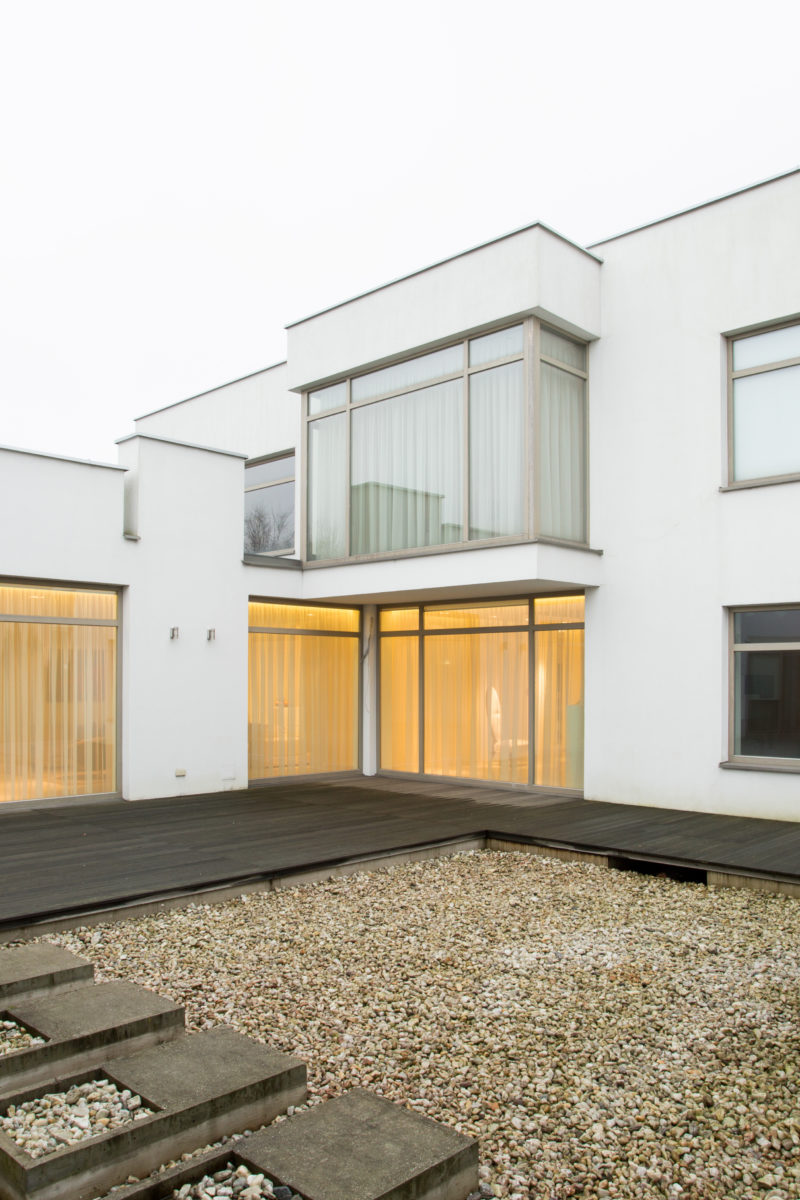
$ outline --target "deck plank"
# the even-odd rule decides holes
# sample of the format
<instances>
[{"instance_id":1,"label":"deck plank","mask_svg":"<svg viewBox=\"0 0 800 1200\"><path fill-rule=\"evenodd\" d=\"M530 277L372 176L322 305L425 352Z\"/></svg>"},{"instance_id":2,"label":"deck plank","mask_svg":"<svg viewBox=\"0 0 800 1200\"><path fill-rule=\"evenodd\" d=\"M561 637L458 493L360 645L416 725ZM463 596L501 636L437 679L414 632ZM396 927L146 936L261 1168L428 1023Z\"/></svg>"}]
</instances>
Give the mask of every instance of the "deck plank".
<instances>
[{"instance_id":1,"label":"deck plank","mask_svg":"<svg viewBox=\"0 0 800 1200\"><path fill-rule=\"evenodd\" d=\"M0 925L12 925L182 889L201 889L228 881L270 875L475 833L508 834L608 853L679 861L731 871L753 871L800 882L800 824L594 802L577 798L449 783L357 777L334 780L283 782L241 792L130 802L116 800L22 810L6 804L0 810Z\"/></svg>"}]
</instances>

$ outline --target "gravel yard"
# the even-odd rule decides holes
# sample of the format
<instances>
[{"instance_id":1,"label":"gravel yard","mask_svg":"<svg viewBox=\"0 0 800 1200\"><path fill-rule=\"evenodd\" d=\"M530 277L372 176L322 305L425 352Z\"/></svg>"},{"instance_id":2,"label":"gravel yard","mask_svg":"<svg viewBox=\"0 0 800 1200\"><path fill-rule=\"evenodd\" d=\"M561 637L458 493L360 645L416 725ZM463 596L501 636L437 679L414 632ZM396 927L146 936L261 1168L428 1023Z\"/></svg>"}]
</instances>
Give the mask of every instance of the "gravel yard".
<instances>
[{"instance_id":1,"label":"gravel yard","mask_svg":"<svg viewBox=\"0 0 800 1200\"><path fill-rule=\"evenodd\" d=\"M499 1195L542 1198L593 1197L796 1200L800 1187L800 901L745 891L722 890L526 855L478 852L318 884L74 931L49 938L94 960L99 978L121 977L144 984L186 1005L190 1029L224 1023L307 1059L312 1103L360 1084L481 1138L481 1178Z\"/></svg>"}]
</instances>

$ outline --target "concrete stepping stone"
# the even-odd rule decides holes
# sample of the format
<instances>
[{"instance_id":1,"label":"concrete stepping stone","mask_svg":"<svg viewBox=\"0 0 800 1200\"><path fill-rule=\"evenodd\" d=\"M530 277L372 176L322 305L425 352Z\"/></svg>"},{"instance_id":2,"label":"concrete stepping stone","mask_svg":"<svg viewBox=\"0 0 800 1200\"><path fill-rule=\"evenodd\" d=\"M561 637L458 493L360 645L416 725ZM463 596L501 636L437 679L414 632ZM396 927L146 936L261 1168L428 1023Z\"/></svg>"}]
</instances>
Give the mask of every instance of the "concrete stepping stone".
<instances>
[{"instance_id":1,"label":"concrete stepping stone","mask_svg":"<svg viewBox=\"0 0 800 1200\"><path fill-rule=\"evenodd\" d=\"M0 949L0 1011L12 1000L55 991L78 984L92 982L94 975L94 966L86 960L60 947L42 943L32 943L24 946Z\"/></svg>"},{"instance_id":2,"label":"concrete stepping stone","mask_svg":"<svg viewBox=\"0 0 800 1200\"><path fill-rule=\"evenodd\" d=\"M259 1133L238 1138L157 1175L114 1192L113 1200L167 1200L186 1183L195 1186L205 1175L213 1175L230 1164L267 1176L275 1186L284 1186L310 1200L463 1200L478 1188L478 1142L428 1118L409 1111L366 1090L356 1088L338 1099L327 1101Z\"/></svg>"},{"instance_id":3,"label":"concrete stepping stone","mask_svg":"<svg viewBox=\"0 0 800 1200\"><path fill-rule=\"evenodd\" d=\"M462 1200L478 1187L478 1142L435 1121L401 1107L364 1089L354 1089L341 1097L323 1103L269 1129L242 1140L236 1147L242 1160L280 1185L287 1186L309 1200Z\"/></svg>"},{"instance_id":4,"label":"concrete stepping stone","mask_svg":"<svg viewBox=\"0 0 800 1200\"><path fill-rule=\"evenodd\" d=\"M147 1107L157 1110L153 1115L41 1157L33 1158L0 1130L0 1199L5 1200L89 1200L124 1182L130 1174L144 1176L184 1153L247 1128L269 1123L289 1106L302 1103L306 1096L306 1068L304 1062L248 1038L224 1026L152 1047L59 1081L60 1091L91 1079L105 1078L140 1096ZM17 1104L55 1089L49 1084L2 1097L0 1116L5 1114L10 1104Z\"/></svg>"},{"instance_id":5,"label":"concrete stepping stone","mask_svg":"<svg viewBox=\"0 0 800 1200\"><path fill-rule=\"evenodd\" d=\"M0 1056L0 1099L11 1090L18 1091L35 1083L86 1070L110 1059L178 1037L184 1033L184 1008L138 985L118 981L86 985L32 998L26 996L5 1006L3 1015L46 1040L46 1044L19 1050Z\"/></svg>"}]
</instances>

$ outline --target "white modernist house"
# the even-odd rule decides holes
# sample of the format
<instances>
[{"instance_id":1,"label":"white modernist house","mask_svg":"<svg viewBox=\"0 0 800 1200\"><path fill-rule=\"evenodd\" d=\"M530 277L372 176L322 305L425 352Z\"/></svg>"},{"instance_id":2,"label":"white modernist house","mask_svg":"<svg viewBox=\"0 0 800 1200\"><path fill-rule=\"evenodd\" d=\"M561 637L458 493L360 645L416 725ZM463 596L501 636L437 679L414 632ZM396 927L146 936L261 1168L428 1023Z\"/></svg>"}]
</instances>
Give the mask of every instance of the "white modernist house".
<instances>
[{"instance_id":1,"label":"white modernist house","mask_svg":"<svg viewBox=\"0 0 800 1200\"><path fill-rule=\"evenodd\" d=\"M595 800L800 820L800 170L584 249L538 223L290 325L286 362L138 419L113 467L4 448L0 464L0 801L110 795L131 799L221 791L281 777L348 771L456 778L577 793Z\"/></svg>"}]
</instances>

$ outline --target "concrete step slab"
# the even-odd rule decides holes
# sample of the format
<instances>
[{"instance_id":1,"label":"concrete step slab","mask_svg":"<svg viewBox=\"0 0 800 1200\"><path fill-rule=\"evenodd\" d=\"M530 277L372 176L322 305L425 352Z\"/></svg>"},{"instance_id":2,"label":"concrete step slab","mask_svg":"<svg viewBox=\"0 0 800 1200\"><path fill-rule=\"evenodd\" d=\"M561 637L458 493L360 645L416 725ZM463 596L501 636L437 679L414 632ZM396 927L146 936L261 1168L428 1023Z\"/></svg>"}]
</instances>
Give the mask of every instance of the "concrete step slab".
<instances>
[{"instance_id":1,"label":"concrete step slab","mask_svg":"<svg viewBox=\"0 0 800 1200\"><path fill-rule=\"evenodd\" d=\"M277 1183L290 1187L308 1200L461 1200L478 1187L478 1141L363 1089L354 1089L339 1098L325 1102L242 1141L237 1148L242 1159Z\"/></svg>"},{"instance_id":2,"label":"concrete step slab","mask_svg":"<svg viewBox=\"0 0 800 1200\"><path fill-rule=\"evenodd\" d=\"M94 974L93 964L63 948L43 943L33 943L27 945L0 950L0 1009L4 1008L10 1001L54 991L92 981Z\"/></svg>"},{"instance_id":3,"label":"concrete step slab","mask_svg":"<svg viewBox=\"0 0 800 1200\"><path fill-rule=\"evenodd\" d=\"M32 1047L0 1056L0 1101L6 1092L16 1091L38 1082L88 1069L109 1060L181 1036L184 1031L184 1008L138 985L120 980L86 985L9 1003L3 1011L4 1015L47 1040L45 1045Z\"/></svg>"},{"instance_id":4,"label":"concrete step slab","mask_svg":"<svg viewBox=\"0 0 800 1200\"><path fill-rule=\"evenodd\" d=\"M428 1118L416 1114L363 1089L354 1089L343 1097L320 1104L262 1132L237 1139L153 1177L115 1191L113 1200L167 1200L186 1183L194 1184L231 1163L265 1175L275 1183L287 1186L308 1200L462 1200L478 1188L478 1142Z\"/></svg>"},{"instance_id":5,"label":"concrete step slab","mask_svg":"<svg viewBox=\"0 0 800 1200\"><path fill-rule=\"evenodd\" d=\"M224 1026L149 1048L59 1081L59 1091L90 1079L105 1078L140 1095L147 1106L158 1110L153 1115L39 1158L32 1158L0 1130L0 1199L5 1200L89 1200L122 1183L131 1174L143 1176L188 1151L247 1128L266 1124L289 1106L302 1103L306 1095L306 1065L300 1060L261 1044ZM0 1116L12 1105L54 1089L41 1086L2 1099Z\"/></svg>"}]
</instances>

